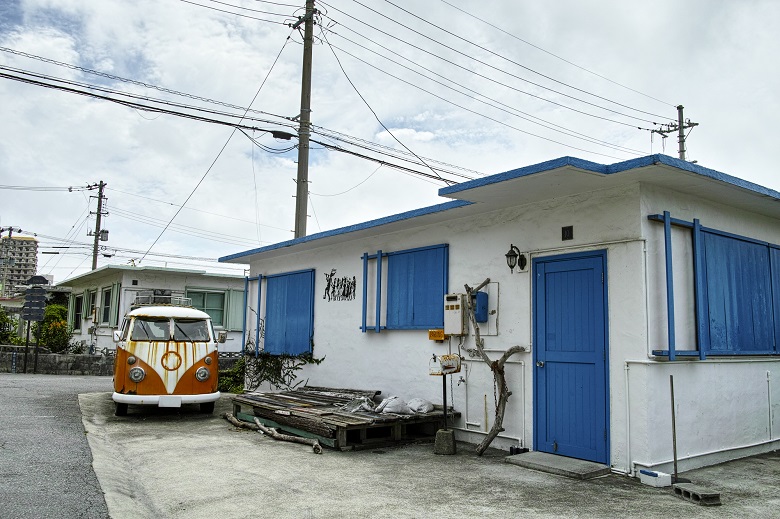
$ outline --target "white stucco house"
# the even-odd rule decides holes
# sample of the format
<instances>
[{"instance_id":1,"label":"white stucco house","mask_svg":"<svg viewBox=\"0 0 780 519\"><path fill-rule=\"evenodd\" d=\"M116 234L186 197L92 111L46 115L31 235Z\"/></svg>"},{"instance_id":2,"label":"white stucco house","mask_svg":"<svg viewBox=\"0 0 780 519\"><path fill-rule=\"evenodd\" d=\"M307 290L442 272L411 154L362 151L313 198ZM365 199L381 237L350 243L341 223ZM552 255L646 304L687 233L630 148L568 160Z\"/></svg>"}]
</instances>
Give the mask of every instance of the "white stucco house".
<instances>
[{"instance_id":1,"label":"white stucco house","mask_svg":"<svg viewBox=\"0 0 780 519\"><path fill-rule=\"evenodd\" d=\"M486 348L496 357L513 345L525 348L507 363L506 375L512 394L496 448L513 445L608 464L613 471L636 475L642 467L671 472L672 442L670 374L674 377L677 445L680 471L779 448L780 427L774 425L780 396L780 193L723 173L661 154L609 165L566 157L442 188L439 195L452 201L228 256L220 261L250 263L244 336L271 353L311 352L324 362L304 367L300 376L311 385L377 389L385 396L420 397L441 403L442 379L427 375L432 354L461 352L465 368L448 382L451 402L462 415L455 423L458 439L477 443L494 422L495 396L489 366L467 353L474 347L473 331L439 342L429 340L428 329L442 329L446 293L462 293L489 277L487 315L480 327ZM522 256L512 272L505 255L513 244Z\"/></svg>"},{"instance_id":2,"label":"white stucco house","mask_svg":"<svg viewBox=\"0 0 780 519\"><path fill-rule=\"evenodd\" d=\"M87 346L94 345L97 351L115 349L112 332L118 328L124 315L128 312L138 294L147 294L161 302L170 302L171 297L189 298L195 308L205 311L211 316L215 329L228 331L228 340L219 346L221 351L241 351L241 343L245 280L242 276L213 274L204 271L156 267L135 267L127 265L108 265L61 282L58 286L71 288L68 312L68 322L74 331L73 341L83 341Z\"/></svg>"}]
</instances>

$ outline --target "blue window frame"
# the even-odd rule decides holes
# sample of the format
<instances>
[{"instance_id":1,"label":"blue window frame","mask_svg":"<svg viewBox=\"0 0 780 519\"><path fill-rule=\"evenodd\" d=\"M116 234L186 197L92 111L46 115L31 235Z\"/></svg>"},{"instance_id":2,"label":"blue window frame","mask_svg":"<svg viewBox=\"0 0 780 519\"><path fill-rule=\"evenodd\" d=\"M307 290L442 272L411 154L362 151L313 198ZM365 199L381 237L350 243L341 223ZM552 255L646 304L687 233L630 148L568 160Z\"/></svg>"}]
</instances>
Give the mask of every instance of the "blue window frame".
<instances>
[{"instance_id":1,"label":"blue window frame","mask_svg":"<svg viewBox=\"0 0 780 519\"><path fill-rule=\"evenodd\" d=\"M378 251L376 255L363 254L363 319L361 328L364 333L371 328L378 333L382 328L391 329L418 329L441 328L444 320L443 297L448 288L448 244L442 244L433 246L386 253ZM367 325L368 260L376 260L376 309L375 324L372 328ZM382 294L382 260L385 256L387 260L386 301L385 326L380 326Z\"/></svg>"},{"instance_id":2,"label":"blue window frame","mask_svg":"<svg viewBox=\"0 0 780 519\"><path fill-rule=\"evenodd\" d=\"M654 350L655 355L669 356L672 361L677 356L696 356L703 360L709 355L747 355L778 354L780 338L780 247L773 244L701 226L698 220L691 222L671 218L668 211L661 215L649 215L649 219L664 223L666 247L667 309L669 317L669 350ZM674 340L674 311L671 233L671 225L692 229L697 351L676 351Z\"/></svg>"},{"instance_id":3,"label":"blue window frame","mask_svg":"<svg viewBox=\"0 0 780 519\"><path fill-rule=\"evenodd\" d=\"M314 269L267 276L266 295L265 352L275 355L296 355L312 352L313 333L314 285L315 276Z\"/></svg>"}]
</instances>

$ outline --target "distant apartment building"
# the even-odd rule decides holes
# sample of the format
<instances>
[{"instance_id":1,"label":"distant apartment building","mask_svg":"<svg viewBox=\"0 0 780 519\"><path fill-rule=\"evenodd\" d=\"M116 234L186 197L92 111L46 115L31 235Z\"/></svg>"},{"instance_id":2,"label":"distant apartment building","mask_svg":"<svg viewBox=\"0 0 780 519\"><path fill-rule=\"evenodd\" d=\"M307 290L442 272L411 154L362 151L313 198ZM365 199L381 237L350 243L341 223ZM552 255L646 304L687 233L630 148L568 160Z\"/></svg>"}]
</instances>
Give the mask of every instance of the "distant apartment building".
<instances>
[{"instance_id":1,"label":"distant apartment building","mask_svg":"<svg viewBox=\"0 0 780 519\"><path fill-rule=\"evenodd\" d=\"M38 242L36 238L21 236L2 236L0 240L0 297L11 297L15 292L19 291L29 278L36 275Z\"/></svg>"}]
</instances>

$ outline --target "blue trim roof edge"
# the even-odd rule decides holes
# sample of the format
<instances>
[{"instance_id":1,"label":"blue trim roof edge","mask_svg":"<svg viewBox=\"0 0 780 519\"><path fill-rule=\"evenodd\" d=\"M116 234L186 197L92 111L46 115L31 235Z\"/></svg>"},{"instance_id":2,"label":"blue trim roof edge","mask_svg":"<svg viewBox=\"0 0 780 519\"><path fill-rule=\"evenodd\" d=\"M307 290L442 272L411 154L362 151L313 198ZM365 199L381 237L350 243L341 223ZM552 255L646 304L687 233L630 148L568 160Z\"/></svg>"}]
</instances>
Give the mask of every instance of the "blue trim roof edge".
<instances>
[{"instance_id":1,"label":"blue trim roof edge","mask_svg":"<svg viewBox=\"0 0 780 519\"><path fill-rule=\"evenodd\" d=\"M218 262L224 262L250 255L276 250L329 237L340 235L380 226L396 222L467 206L473 204L473 202L459 200L455 200L431 206L429 206L353 225L327 231L250 250L219 258Z\"/></svg>"},{"instance_id":2,"label":"blue trim roof edge","mask_svg":"<svg viewBox=\"0 0 780 519\"><path fill-rule=\"evenodd\" d=\"M563 157L493 175L445 187L439 190L439 196L443 196L512 179L548 171L567 166L571 166L590 171L601 173L607 173L607 166L569 156Z\"/></svg>"},{"instance_id":3,"label":"blue trim roof edge","mask_svg":"<svg viewBox=\"0 0 780 519\"><path fill-rule=\"evenodd\" d=\"M656 164L662 164L693 173L752 191L767 196L780 199L780 192L765 187L733 176L686 161L663 154L656 154L607 165L601 164L568 156L540 163L443 188L439 190L439 196L445 196L479 187L548 171L567 166L571 166L588 171L605 174L614 174Z\"/></svg>"}]
</instances>

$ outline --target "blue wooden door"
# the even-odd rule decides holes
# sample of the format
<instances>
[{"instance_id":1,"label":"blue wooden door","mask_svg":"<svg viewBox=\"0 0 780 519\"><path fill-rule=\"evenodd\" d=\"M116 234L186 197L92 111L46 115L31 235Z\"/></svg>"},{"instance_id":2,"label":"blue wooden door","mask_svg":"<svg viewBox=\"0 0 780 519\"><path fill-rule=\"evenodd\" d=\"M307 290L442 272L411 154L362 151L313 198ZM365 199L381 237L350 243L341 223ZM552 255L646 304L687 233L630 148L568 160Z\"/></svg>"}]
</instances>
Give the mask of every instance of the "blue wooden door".
<instances>
[{"instance_id":1,"label":"blue wooden door","mask_svg":"<svg viewBox=\"0 0 780 519\"><path fill-rule=\"evenodd\" d=\"M565 255L534 260L534 446L535 450L608 464L608 428L606 282L604 277L606 256L603 250L595 253Z\"/></svg>"}]
</instances>

